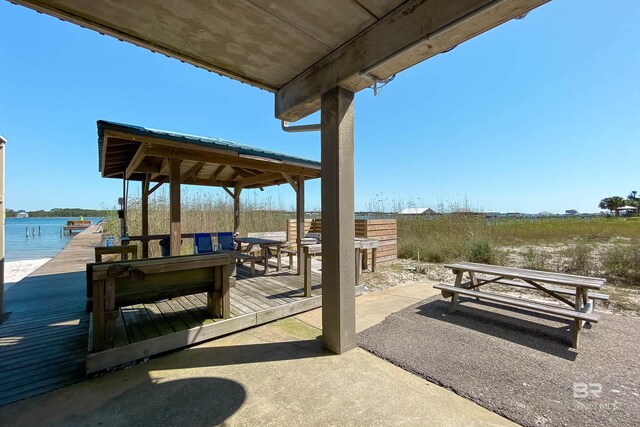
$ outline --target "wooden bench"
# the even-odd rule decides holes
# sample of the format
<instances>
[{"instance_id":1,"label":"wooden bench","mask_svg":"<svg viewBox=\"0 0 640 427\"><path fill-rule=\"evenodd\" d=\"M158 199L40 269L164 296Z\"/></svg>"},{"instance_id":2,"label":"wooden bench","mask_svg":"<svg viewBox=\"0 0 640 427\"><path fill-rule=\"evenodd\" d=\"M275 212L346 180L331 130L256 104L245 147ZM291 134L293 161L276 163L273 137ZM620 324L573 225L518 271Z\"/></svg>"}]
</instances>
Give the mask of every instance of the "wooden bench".
<instances>
[{"instance_id":1,"label":"wooden bench","mask_svg":"<svg viewBox=\"0 0 640 427\"><path fill-rule=\"evenodd\" d=\"M230 305L229 282L235 259L233 254L218 253L212 254L182 256L87 264L87 280L91 286L87 293L91 299L92 323L91 351L95 353L112 347L115 333L114 323L119 314L119 308L140 303L150 303L163 299L207 292L207 307L213 318L230 318Z\"/></svg>"},{"instance_id":2,"label":"wooden bench","mask_svg":"<svg viewBox=\"0 0 640 427\"><path fill-rule=\"evenodd\" d=\"M557 306L553 306L526 300L519 298L509 297L484 291L479 291L468 289L462 287L443 284L438 284L433 287L441 290L444 298L453 297L449 309L449 313L456 313L458 306L458 296L462 295L475 298L479 300L486 300L516 307L553 315L574 320L573 331L572 347L578 349L578 339L582 321L593 323L598 323L598 317L590 311L589 303L585 304L582 311L578 311Z\"/></svg>"},{"instance_id":3,"label":"wooden bench","mask_svg":"<svg viewBox=\"0 0 640 427\"><path fill-rule=\"evenodd\" d=\"M255 276L255 262L257 261L261 261L263 257L259 256L255 256L250 254L239 253L235 252L237 253L235 255L237 264L241 264L241 265L248 262L250 265L251 276Z\"/></svg>"}]
</instances>

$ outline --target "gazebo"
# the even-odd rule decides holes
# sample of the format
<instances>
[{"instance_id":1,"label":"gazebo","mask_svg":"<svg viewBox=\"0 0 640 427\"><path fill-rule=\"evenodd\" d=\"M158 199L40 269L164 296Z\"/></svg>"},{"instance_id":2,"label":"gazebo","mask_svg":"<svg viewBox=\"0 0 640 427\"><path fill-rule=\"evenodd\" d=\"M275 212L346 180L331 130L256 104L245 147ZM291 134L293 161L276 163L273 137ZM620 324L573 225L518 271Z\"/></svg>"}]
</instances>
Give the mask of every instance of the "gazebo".
<instances>
[{"instance_id":1,"label":"gazebo","mask_svg":"<svg viewBox=\"0 0 640 427\"><path fill-rule=\"evenodd\" d=\"M321 177L321 168L319 162L242 145L225 140L177 133L105 121L97 121L98 137L99 169L103 177L137 181L141 182L142 240L142 257L147 258L149 254L149 229L148 210L149 196L164 184L169 183L170 213L170 255L180 255L181 226L180 189L181 184L222 187L234 201L234 231L238 230L240 223L240 196L243 189L257 189L275 185L290 184L296 193L296 207L298 260L300 260L302 248L300 241L304 236L304 189L306 180ZM298 274L303 263L298 262Z\"/></svg>"},{"instance_id":2,"label":"gazebo","mask_svg":"<svg viewBox=\"0 0 640 427\"><path fill-rule=\"evenodd\" d=\"M395 74L454 47L509 20L520 17L549 0L361 0L355 1L329 0L312 2L305 0L274 1L250 0L219 2L148 0L125 2L118 0L11 0L21 5L114 37L271 92L275 93L275 117L280 120L295 121L321 110L321 134L323 249L323 339L326 347L339 354L355 348L354 244L354 93L389 82ZM192 166L180 165L177 157L165 156L164 172L173 178L174 193L180 177L205 159L191 158ZM240 171L233 181L252 178L240 176ZM177 223L172 229L175 234L180 229ZM133 163L145 156L143 150Z\"/></svg>"}]
</instances>

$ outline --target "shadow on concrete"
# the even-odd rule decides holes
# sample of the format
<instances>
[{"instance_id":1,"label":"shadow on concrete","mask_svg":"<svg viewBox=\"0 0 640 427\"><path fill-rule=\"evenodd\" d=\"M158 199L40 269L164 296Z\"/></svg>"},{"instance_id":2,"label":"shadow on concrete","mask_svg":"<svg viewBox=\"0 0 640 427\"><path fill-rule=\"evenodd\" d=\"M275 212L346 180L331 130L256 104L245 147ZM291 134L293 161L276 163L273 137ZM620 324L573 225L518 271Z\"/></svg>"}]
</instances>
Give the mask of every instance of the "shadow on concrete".
<instances>
[{"instance_id":1,"label":"shadow on concrete","mask_svg":"<svg viewBox=\"0 0 640 427\"><path fill-rule=\"evenodd\" d=\"M419 314L433 319L469 329L505 340L570 361L575 360L577 353L570 349L572 321L534 312L464 297L460 297L458 311L452 315L448 313L449 301L440 299L431 301L417 308Z\"/></svg>"},{"instance_id":2,"label":"shadow on concrete","mask_svg":"<svg viewBox=\"0 0 640 427\"><path fill-rule=\"evenodd\" d=\"M173 357L157 359L153 366L153 370L162 369L184 369L202 367L208 367L263 363L314 358L334 355L323 347L321 339L316 339L254 344L231 344L227 346L195 347L180 353Z\"/></svg>"},{"instance_id":3,"label":"shadow on concrete","mask_svg":"<svg viewBox=\"0 0 640 427\"><path fill-rule=\"evenodd\" d=\"M220 425L240 408L245 401L247 396L245 388L237 382L227 379L215 378L193 378L162 382L146 381L109 400L89 413L74 415L61 421L65 425L136 425L140 426L151 425L202 426Z\"/></svg>"}]
</instances>

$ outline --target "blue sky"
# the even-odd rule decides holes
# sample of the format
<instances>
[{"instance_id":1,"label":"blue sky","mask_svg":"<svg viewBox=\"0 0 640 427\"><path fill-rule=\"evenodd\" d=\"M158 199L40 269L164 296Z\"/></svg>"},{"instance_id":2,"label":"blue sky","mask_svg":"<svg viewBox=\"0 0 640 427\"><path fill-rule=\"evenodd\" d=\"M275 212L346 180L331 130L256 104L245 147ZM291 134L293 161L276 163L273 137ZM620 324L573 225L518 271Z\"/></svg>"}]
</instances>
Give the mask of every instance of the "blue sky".
<instances>
[{"instance_id":1,"label":"blue sky","mask_svg":"<svg viewBox=\"0 0 640 427\"><path fill-rule=\"evenodd\" d=\"M640 189L640 4L635 0L555 0L530 13L524 20L510 22L400 74L376 98L369 89L356 95L356 209L366 210L379 199L390 209L394 200L426 207L457 204L465 200L480 210L535 212L572 210L596 212L599 199ZM112 208L121 191L121 181L99 178L95 120L102 119L220 138L319 160L319 134L284 134L273 114L272 94L3 1L0 5L0 133L7 138L6 196L7 208L32 210L59 207ZM285 209L294 203L294 192L285 185L255 196L248 190L245 197L269 197ZM307 185L307 210L320 208L319 181ZM304 122L318 121L317 114Z\"/></svg>"}]
</instances>

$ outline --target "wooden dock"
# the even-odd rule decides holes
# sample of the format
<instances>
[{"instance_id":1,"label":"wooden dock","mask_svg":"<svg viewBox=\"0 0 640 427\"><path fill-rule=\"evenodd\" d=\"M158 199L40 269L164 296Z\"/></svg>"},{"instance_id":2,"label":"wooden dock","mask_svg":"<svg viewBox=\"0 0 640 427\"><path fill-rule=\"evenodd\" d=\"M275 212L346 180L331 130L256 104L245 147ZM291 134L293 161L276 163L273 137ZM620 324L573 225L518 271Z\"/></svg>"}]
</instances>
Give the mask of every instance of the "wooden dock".
<instances>
[{"instance_id":1,"label":"wooden dock","mask_svg":"<svg viewBox=\"0 0 640 427\"><path fill-rule=\"evenodd\" d=\"M320 289L321 277L317 272L312 274L312 297L303 297L303 277L285 268L278 273L270 265L270 274L262 275L262 266L256 266L258 274L251 278L247 267L239 267L236 286L231 289L231 319L211 319L206 312L206 295L197 294L154 303L121 308L116 331L116 340L113 348L97 353L88 354L90 316L85 312L86 294L85 264L93 261L94 248L100 241L101 235L93 227L77 235L59 255L9 290L6 295L6 310L11 313L7 321L0 326L0 406L84 380L88 374L164 352L189 346L194 344L319 307L321 303Z\"/></svg>"},{"instance_id":2,"label":"wooden dock","mask_svg":"<svg viewBox=\"0 0 640 427\"><path fill-rule=\"evenodd\" d=\"M11 315L0 327L0 406L31 396L53 390L84 379L87 347L87 336L89 317L85 311L85 264L93 260L93 248L100 242L101 234L93 234L94 226L75 236L61 253L30 275L8 290L5 295L5 309Z\"/></svg>"}]
</instances>

